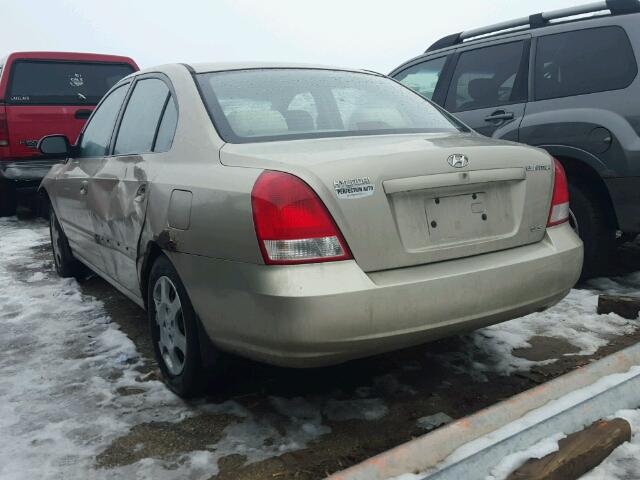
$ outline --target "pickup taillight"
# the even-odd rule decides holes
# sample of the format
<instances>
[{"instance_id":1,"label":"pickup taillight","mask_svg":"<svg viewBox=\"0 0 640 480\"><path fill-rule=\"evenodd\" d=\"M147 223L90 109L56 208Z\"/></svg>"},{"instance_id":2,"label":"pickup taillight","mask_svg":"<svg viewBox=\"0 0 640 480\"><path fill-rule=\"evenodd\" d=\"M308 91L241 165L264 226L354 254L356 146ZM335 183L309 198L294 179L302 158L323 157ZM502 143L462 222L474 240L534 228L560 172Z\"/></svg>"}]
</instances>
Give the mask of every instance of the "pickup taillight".
<instances>
[{"instance_id":1,"label":"pickup taillight","mask_svg":"<svg viewBox=\"0 0 640 480\"><path fill-rule=\"evenodd\" d=\"M0 103L0 160L8 156L9 152L8 153L9 140L8 121L6 111L6 107Z\"/></svg>"}]
</instances>

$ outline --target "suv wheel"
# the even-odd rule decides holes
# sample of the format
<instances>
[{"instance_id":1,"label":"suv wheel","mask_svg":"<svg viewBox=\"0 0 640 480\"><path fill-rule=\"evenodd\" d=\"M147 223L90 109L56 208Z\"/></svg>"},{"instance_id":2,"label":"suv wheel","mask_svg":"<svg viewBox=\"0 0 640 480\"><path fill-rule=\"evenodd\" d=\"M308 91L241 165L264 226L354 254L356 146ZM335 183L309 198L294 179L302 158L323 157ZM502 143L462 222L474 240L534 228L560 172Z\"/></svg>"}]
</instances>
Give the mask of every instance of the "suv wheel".
<instances>
[{"instance_id":1,"label":"suv wheel","mask_svg":"<svg viewBox=\"0 0 640 480\"><path fill-rule=\"evenodd\" d=\"M0 180L0 217L4 217L11 216L15 215L17 206L16 195L15 190L11 184L6 181Z\"/></svg>"},{"instance_id":2,"label":"suv wheel","mask_svg":"<svg viewBox=\"0 0 640 480\"><path fill-rule=\"evenodd\" d=\"M66 236L60 225L55 213L52 208L49 215L50 227L50 235L54 261L55 269L59 276L64 278L73 277L82 277L85 273L86 269L73 255Z\"/></svg>"},{"instance_id":3,"label":"suv wheel","mask_svg":"<svg viewBox=\"0 0 640 480\"><path fill-rule=\"evenodd\" d=\"M615 248L616 230L611 226L607 212L603 202L593 194L593 190L588 184L580 182L569 182L570 200L570 222L584 243L584 261L581 280L585 280L604 273L608 265L611 255Z\"/></svg>"},{"instance_id":4,"label":"suv wheel","mask_svg":"<svg viewBox=\"0 0 640 480\"><path fill-rule=\"evenodd\" d=\"M199 338L198 319L182 282L173 266L165 256L160 256L153 265L149 277L147 297L147 312L155 356L166 383L173 392L184 398L191 398L204 392L211 375L219 371L220 356L211 344L206 347L214 349L212 357L216 359L212 369L205 369L201 355L201 346L211 342L201 342Z\"/></svg>"}]
</instances>

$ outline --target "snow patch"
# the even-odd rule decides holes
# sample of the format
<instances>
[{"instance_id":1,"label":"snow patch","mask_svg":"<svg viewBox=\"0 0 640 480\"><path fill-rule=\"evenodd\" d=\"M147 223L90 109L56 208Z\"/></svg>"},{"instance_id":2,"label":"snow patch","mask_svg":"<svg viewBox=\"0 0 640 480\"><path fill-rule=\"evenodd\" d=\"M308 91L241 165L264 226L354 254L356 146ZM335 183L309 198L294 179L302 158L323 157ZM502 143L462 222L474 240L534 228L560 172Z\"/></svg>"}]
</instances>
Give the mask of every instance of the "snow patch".
<instances>
[{"instance_id":1,"label":"snow patch","mask_svg":"<svg viewBox=\"0 0 640 480\"><path fill-rule=\"evenodd\" d=\"M455 351L442 354L428 354L455 372L467 374L477 381L482 382L488 381L488 374L509 375L518 371L528 371L534 366L549 364L557 360L532 361L513 355L513 349L532 347L528 340L536 336L552 337L563 340L579 349L575 355L587 356L595 353L616 336L631 334L640 327L638 321L624 319L616 314L598 315L597 310L598 296L603 293L618 294L627 294L640 291L640 273L636 272L625 277L610 279L597 279L590 282L587 289L574 289L560 302L550 309L479 330L462 337L463 345Z\"/></svg>"},{"instance_id":2,"label":"snow patch","mask_svg":"<svg viewBox=\"0 0 640 480\"><path fill-rule=\"evenodd\" d=\"M451 417L446 414L442 412L440 412L433 415L422 417L417 420L417 426L425 430L433 430L433 429L449 423L453 421Z\"/></svg>"},{"instance_id":3,"label":"snow patch","mask_svg":"<svg viewBox=\"0 0 640 480\"><path fill-rule=\"evenodd\" d=\"M345 400L328 400L324 408L324 412L330 420L336 421L357 420L376 420L381 418L387 414L388 409L381 399L375 398L369 399Z\"/></svg>"},{"instance_id":4,"label":"snow patch","mask_svg":"<svg viewBox=\"0 0 640 480\"><path fill-rule=\"evenodd\" d=\"M140 375L139 367L143 364L134 344L111 319L100 301L84 295L75 280L59 278L52 269L47 226L44 222L19 222L14 219L1 219L0 224L0 330L0 351L0 433L0 477L15 480L38 478L75 480L119 478L190 479L207 479L218 472L217 460L232 453L245 455L248 463L306 447L308 443L329 432L330 428L322 424L322 413L318 406L299 399L274 401L273 405L285 418L285 432L277 431L272 413L258 417L236 402L187 404L170 392L163 383ZM118 438L124 436L136 425L151 422L177 422L203 413L232 415L238 419L223 430L222 438L207 451L196 451L160 459L146 458L129 465L96 470L94 459ZM342 409L342 416L352 418L363 416L377 417L382 408L375 401L364 401ZM118 393L128 389L141 393L129 395Z\"/></svg>"},{"instance_id":5,"label":"snow patch","mask_svg":"<svg viewBox=\"0 0 640 480\"><path fill-rule=\"evenodd\" d=\"M530 459L540 459L559 450L559 441L566 438L566 434L558 433L540 442L525 450L517 452L507 456L499 462L497 466L491 471L491 475L487 476L485 480L505 480L510 474L523 465Z\"/></svg>"}]
</instances>

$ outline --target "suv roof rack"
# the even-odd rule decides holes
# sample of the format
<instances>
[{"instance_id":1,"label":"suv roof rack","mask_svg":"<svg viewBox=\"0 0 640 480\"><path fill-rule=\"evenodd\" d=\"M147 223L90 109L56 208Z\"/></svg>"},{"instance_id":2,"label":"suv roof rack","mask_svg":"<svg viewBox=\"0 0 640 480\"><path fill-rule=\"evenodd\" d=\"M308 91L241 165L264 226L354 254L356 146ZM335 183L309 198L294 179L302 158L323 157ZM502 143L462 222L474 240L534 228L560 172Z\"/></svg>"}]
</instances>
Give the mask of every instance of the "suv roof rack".
<instances>
[{"instance_id":1,"label":"suv roof rack","mask_svg":"<svg viewBox=\"0 0 640 480\"><path fill-rule=\"evenodd\" d=\"M584 5L566 8L532 15L483 27L445 36L434 43L427 49L425 53L431 51L455 45L472 38L508 30L520 28L524 29L531 28L538 28L546 25L552 20L556 20L586 14L609 10L611 15L619 15L640 12L640 1L636 0L605 0Z\"/></svg>"}]
</instances>

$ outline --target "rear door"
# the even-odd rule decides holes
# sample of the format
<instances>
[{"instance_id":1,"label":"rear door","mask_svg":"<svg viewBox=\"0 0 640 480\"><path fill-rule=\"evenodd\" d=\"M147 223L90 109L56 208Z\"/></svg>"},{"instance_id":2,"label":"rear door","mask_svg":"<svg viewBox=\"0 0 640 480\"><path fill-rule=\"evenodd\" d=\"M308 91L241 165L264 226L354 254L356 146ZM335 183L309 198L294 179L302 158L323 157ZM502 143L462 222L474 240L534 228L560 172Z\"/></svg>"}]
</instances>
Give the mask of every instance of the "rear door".
<instances>
[{"instance_id":1,"label":"rear door","mask_svg":"<svg viewBox=\"0 0 640 480\"><path fill-rule=\"evenodd\" d=\"M168 78L154 74L137 77L121 118L111 153L100 168L93 173L90 182L91 194L88 207L91 214L97 240L103 256L105 272L132 293L140 295L136 265L139 240L148 202L148 183L154 178L159 156L170 149L177 121L177 108Z\"/></svg>"},{"instance_id":2,"label":"rear door","mask_svg":"<svg viewBox=\"0 0 640 480\"><path fill-rule=\"evenodd\" d=\"M133 67L127 64L47 60L17 59L9 67L9 84L6 96L6 112L9 129L9 146L10 154L13 159L28 158L39 156L36 146L39 139L48 134L64 134L74 143L95 106L106 92L121 79L133 71Z\"/></svg>"},{"instance_id":3,"label":"rear door","mask_svg":"<svg viewBox=\"0 0 640 480\"><path fill-rule=\"evenodd\" d=\"M520 124L524 115L528 92L528 80L530 37L506 40L501 43L463 49L458 52L454 70L447 91L444 107L478 132L486 136L518 141Z\"/></svg>"}]
</instances>

